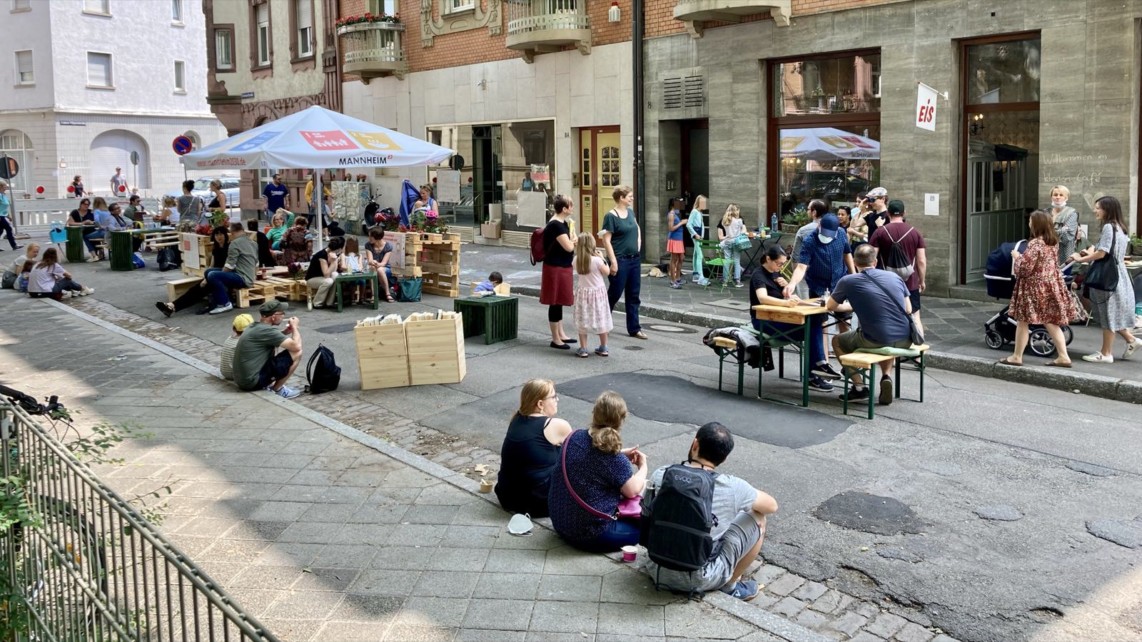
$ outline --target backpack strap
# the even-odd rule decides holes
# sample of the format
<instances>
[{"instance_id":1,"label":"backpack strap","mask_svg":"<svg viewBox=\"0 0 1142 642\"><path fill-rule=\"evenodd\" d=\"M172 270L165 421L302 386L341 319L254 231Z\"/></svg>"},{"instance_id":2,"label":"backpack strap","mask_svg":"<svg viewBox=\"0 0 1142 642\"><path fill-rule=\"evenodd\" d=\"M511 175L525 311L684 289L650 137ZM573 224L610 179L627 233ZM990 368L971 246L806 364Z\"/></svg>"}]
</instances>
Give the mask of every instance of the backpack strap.
<instances>
[{"instance_id":1,"label":"backpack strap","mask_svg":"<svg viewBox=\"0 0 1142 642\"><path fill-rule=\"evenodd\" d=\"M898 244L912 232L915 228L911 227L898 239L894 239L888 229L887 224L884 229L885 229L885 233L893 244Z\"/></svg>"},{"instance_id":2,"label":"backpack strap","mask_svg":"<svg viewBox=\"0 0 1142 642\"><path fill-rule=\"evenodd\" d=\"M601 519L614 521L618 519L617 513L614 515L608 515L601 512L592 507L581 499L574 489L568 477L566 465L566 455L568 448L568 443L575 433L580 432L580 430L576 430L566 438L561 449L561 466L565 485L570 495L578 505L590 514Z\"/></svg>"}]
</instances>

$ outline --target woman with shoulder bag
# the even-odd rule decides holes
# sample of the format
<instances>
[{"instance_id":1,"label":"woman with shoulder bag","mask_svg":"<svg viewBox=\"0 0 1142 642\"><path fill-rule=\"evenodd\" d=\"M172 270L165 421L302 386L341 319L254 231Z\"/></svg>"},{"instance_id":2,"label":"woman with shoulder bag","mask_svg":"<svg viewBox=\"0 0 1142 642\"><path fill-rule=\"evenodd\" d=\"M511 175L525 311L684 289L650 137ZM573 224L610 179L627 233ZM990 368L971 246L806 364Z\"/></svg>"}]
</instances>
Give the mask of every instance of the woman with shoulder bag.
<instances>
[{"instance_id":1,"label":"woman with shoulder bag","mask_svg":"<svg viewBox=\"0 0 1142 642\"><path fill-rule=\"evenodd\" d=\"M572 266L575 245L571 238L568 223L573 207L571 199L562 195L557 195L554 200L554 214L543 230L543 241L545 252L542 268L540 303L548 306L548 320L551 337L550 348L568 351L576 340L568 338L563 326L563 307L575 305L574 296Z\"/></svg>"},{"instance_id":2,"label":"woman with shoulder bag","mask_svg":"<svg viewBox=\"0 0 1142 642\"><path fill-rule=\"evenodd\" d=\"M521 388L519 408L513 415L501 447L501 465L494 491L502 507L508 512L529 514L532 518L549 516L548 497L551 480L560 462L560 447L573 429L568 422L556 417L559 398L553 381L546 379L531 379Z\"/></svg>"},{"instance_id":3,"label":"woman with shoulder bag","mask_svg":"<svg viewBox=\"0 0 1142 642\"><path fill-rule=\"evenodd\" d=\"M750 241L740 214L740 209L736 204L730 203L718 227L719 240L725 262L723 269L723 284L728 285L730 280L729 266L733 265L733 278L735 287L744 287L741 278L742 269L741 262L741 249L750 247Z\"/></svg>"},{"instance_id":4,"label":"woman with shoulder bag","mask_svg":"<svg viewBox=\"0 0 1142 642\"><path fill-rule=\"evenodd\" d=\"M560 464L552 473L548 501L552 525L558 535L574 547L590 552L610 552L619 550L623 546L637 544L639 540L639 524L634 520L620 519L620 508L629 507L645 488L648 471L647 457L635 447L623 449L620 432L628 413L625 401L615 391L604 391L595 402L589 429L572 432L563 442Z\"/></svg>"},{"instance_id":5,"label":"woman with shoulder bag","mask_svg":"<svg viewBox=\"0 0 1142 642\"><path fill-rule=\"evenodd\" d=\"M1099 363L1113 363L1112 352L1115 334L1120 335L1127 343L1122 359L1129 359L1142 344L1131 332L1135 322L1135 298L1130 278L1125 268L1124 259L1129 241L1120 203L1115 197L1105 196L1096 201L1094 210L1097 220L1102 226L1098 245L1071 255L1072 261L1091 264L1083 283L1090 288L1090 298L1095 308L1102 331L1103 338L1100 351L1082 357L1084 361Z\"/></svg>"}]
</instances>

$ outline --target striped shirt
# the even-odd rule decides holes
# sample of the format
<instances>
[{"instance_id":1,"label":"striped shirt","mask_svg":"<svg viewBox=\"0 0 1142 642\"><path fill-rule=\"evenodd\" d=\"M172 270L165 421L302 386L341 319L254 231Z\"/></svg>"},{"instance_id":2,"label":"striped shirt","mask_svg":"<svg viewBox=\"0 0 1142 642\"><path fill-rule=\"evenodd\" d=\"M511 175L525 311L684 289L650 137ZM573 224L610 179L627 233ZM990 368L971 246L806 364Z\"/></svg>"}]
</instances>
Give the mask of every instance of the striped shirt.
<instances>
[{"instance_id":1,"label":"striped shirt","mask_svg":"<svg viewBox=\"0 0 1142 642\"><path fill-rule=\"evenodd\" d=\"M222 348L221 358L219 368L222 375L226 380L233 380L233 362L234 354L240 335L228 337L225 341Z\"/></svg>"}]
</instances>

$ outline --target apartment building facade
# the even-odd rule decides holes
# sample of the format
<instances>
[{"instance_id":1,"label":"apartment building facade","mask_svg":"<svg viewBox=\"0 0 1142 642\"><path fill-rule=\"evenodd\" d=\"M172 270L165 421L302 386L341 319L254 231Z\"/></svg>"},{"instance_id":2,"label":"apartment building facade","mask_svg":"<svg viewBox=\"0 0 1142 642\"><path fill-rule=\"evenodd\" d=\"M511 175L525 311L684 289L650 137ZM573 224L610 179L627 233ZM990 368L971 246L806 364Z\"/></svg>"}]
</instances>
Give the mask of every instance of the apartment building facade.
<instances>
[{"instance_id":1,"label":"apartment building facade","mask_svg":"<svg viewBox=\"0 0 1142 642\"><path fill-rule=\"evenodd\" d=\"M64 197L74 176L80 175L89 192L110 195L110 177L119 166L130 185L145 194L165 192L183 180L183 171L170 145L176 136L187 135L201 145L223 138L224 131L206 105L206 55L203 11L191 0L170 0L140 3L123 0L9 0L1 10L4 20L3 54L8 63L0 65L0 86L4 87L0 108L0 152L16 159L21 172L11 181L17 194L36 195L42 186L44 198Z\"/></svg>"},{"instance_id":2,"label":"apartment building facade","mask_svg":"<svg viewBox=\"0 0 1142 642\"><path fill-rule=\"evenodd\" d=\"M1134 223L1137 214L1142 2L1100 0L653 0L644 3L645 37L642 69L646 211L641 214L648 260L657 260L665 243L664 214L671 196L707 194L715 220L731 202L739 205L750 224L767 224L774 212L786 222L798 221L809 198L826 198L834 205L853 203L860 192L881 184L908 205L910 219L929 239L929 290L940 295L980 283L986 254L1002 241L1022 236L1028 211L1046 202L1052 185L1067 185L1084 223L1098 236L1092 213L1093 200L1106 193L1120 198ZM460 227L471 228L487 217L502 217L507 242L519 242L535 222L535 188L573 196L581 229L594 230L611 203L610 188L636 179L630 1L590 2L579 0L340 0L341 19L368 13L399 16L399 23L339 30L345 112L452 146L464 159L461 182L466 203L455 218ZM915 126L920 82L938 91L934 132ZM379 171L377 181L431 180L436 171ZM367 41L360 31L386 33Z\"/></svg>"},{"instance_id":3,"label":"apartment building facade","mask_svg":"<svg viewBox=\"0 0 1142 642\"><path fill-rule=\"evenodd\" d=\"M341 83L334 30L337 9L336 0L202 0L206 18L207 98L210 108L226 128L228 135L234 135L315 105L341 111ZM293 193L293 203L300 207L300 193L311 170L300 168L268 168L241 172L239 205L247 219L262 209L261 191L278 170Z\"/></svg>"}]
</instances>

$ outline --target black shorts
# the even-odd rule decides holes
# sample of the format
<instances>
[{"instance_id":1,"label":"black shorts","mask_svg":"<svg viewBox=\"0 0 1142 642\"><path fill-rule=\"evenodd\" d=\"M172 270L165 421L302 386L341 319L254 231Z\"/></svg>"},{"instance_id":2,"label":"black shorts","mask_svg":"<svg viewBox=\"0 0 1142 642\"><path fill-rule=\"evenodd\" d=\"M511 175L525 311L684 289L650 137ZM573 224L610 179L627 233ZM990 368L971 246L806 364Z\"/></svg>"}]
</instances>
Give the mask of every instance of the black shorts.
<instances>
[{"instance_id":1,"label":"black shorts","mask_svg":"<svg viewBox=\"0 0 1142 642\"><path fill-rule=\"evenodd\" d=\"M921 298L920 291L917 289L909 291L909 298L911 305L912 312L919 312L921 309Z\"/></svg>"},{"instance_id":2,"label":"black shorts","mask_svg":"<svg viewBox=\"0 0 1142 642\"><path fill-rule=\"evenodd\" d=\"M268 360L261 369L256 390L264 389L276 381L286 376L293 365L293 360L290 353L286 350L282 350Z\"/></svg>"}]
</instances>

